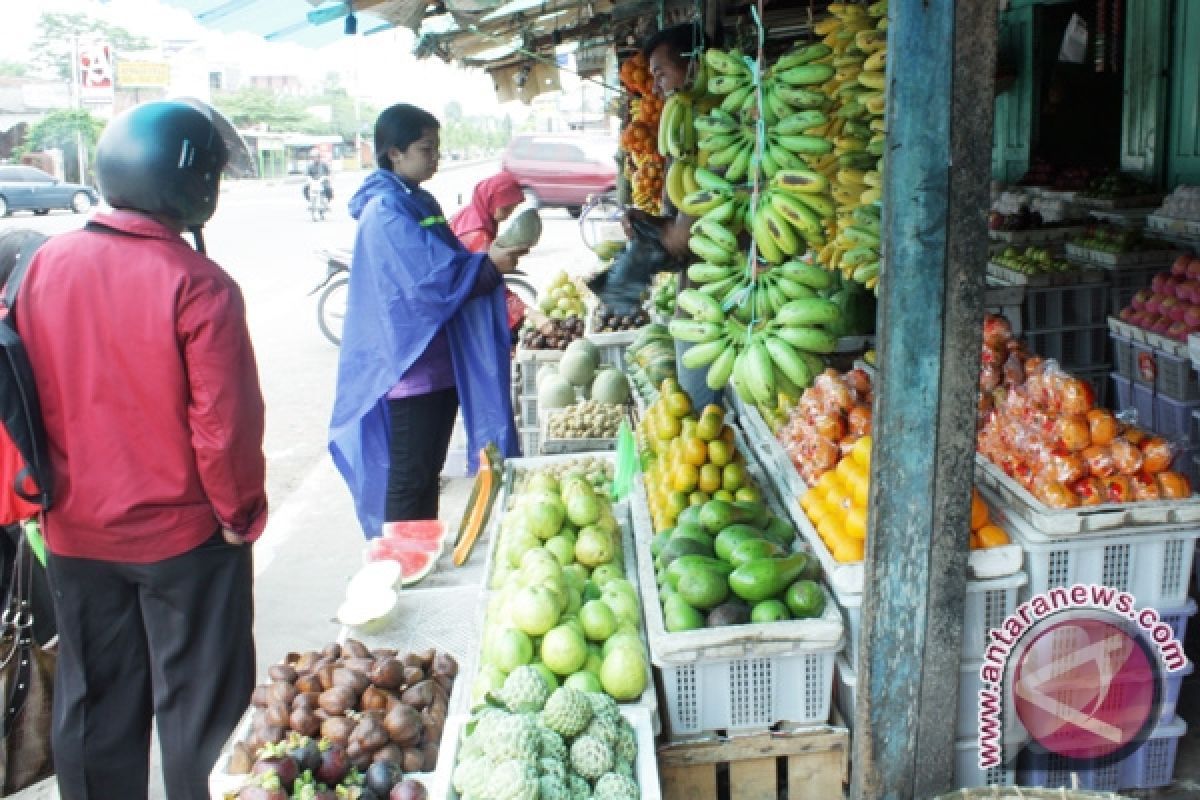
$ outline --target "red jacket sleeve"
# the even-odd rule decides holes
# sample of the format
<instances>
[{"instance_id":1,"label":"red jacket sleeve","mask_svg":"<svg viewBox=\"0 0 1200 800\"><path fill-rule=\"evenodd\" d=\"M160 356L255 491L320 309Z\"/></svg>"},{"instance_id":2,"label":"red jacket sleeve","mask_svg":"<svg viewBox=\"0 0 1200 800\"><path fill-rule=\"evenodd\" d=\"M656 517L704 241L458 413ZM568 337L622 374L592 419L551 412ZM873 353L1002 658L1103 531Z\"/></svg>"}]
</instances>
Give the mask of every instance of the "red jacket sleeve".
<instances>
[{"instance_id":1,"label":"red jacket sleeve","mask_svg":"<svg viewBox=\"0 0 1200 800\"><path fill-rule=\"evenodd\" d=\"M265 462L263 451L264 405L247 325L243 298L234 281L221 274L225 280L194 287L182 297L179 317L179 335L187 370L191 396L187 412L200 481L221 525L253 541L260 535L266 523Z\"/></svg>"}]
</instances>

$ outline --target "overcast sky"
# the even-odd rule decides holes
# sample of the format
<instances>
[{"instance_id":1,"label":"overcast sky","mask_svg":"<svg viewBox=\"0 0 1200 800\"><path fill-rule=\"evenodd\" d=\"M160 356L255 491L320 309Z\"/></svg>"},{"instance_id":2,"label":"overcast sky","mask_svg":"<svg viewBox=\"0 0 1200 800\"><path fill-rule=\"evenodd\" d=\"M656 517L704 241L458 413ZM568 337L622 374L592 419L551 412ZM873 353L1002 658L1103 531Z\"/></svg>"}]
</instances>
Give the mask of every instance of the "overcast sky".
<instances>
[{"instance_id":1,"label":"overcast sky","mask_svg":"<svg viewBox=\"0 0 1200 800\"><path fill-rule=\"evenodd\" d=\"M458 98L468 113L523 114L519 106L497 104L489 77L482 71L454 68L437 59L415 60L411 55L413 36L408 30L387 31L367 37L347 37L316 51L287 43L270 43L250 34L224 34L201 27L188 12L151 0L41 0L37 2L9 2L4 3L5 34L1 59L22 61L29 57L29 47L36 36L36 24L41 12L85 13L153 39L193 39L205 42L211 51L232 54L249 74L294 74L315 82L332 70L344 74L344 87L380 107L403 101L422 106L440 117L447 100Z\"/></svg>"}]
</instances>

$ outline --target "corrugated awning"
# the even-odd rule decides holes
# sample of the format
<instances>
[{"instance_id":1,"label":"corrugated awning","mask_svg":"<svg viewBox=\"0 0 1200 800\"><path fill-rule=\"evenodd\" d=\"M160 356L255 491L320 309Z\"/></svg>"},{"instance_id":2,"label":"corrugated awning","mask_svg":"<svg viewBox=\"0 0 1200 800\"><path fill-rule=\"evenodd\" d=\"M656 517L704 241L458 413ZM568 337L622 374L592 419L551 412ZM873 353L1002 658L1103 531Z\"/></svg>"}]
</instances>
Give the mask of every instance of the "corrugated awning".
<instances>
[{"instance_id":1,"label":"corrugated awning","mask_svg":"<svg viewBox=\"0 0 1200 800\"><path fill-rule=\"evenodd\" d=\"M162 0L168 5L185 9L206 27L225 32L250 32L269 41L288 41L311 47L321 47L344 37L345 18L353 6L359 35L367 34L402 24L416 31L424 14L425 0L388 0L384 2L361 1L356 3L298 0Z\"/></svg>"}]
</instances>

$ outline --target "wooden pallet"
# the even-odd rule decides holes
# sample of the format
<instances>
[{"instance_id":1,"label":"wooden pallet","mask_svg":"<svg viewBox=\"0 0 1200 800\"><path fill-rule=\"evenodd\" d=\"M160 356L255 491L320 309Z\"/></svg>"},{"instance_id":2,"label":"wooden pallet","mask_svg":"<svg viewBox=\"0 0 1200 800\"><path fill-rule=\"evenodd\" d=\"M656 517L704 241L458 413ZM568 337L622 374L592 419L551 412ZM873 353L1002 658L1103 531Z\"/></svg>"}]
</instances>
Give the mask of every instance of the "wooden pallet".
<instances>
[{"instance_id":1,"label":"wooden pallet","mask_svg":"<svg viewBox=\"0 0 1200 800\"><path fill-rule=\"evenodd\" d=\"M716 800L719 796L737 800L833 800L845 796L844 784L848 778L849 734L846 728L825 726L784 733L763 733L665 745L657 750L663 800Z\"/></svg>"}]
</instances>

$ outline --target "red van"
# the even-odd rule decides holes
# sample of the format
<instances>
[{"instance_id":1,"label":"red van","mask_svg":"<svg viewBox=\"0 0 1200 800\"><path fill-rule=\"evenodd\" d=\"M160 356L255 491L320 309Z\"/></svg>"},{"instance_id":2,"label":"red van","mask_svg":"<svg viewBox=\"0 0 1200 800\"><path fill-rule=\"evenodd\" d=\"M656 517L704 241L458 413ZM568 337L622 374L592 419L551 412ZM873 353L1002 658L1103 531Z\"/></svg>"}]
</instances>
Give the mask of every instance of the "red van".
<instances>
[{"instance_id":1,"label":"red van","mask_svg":"<svg viewBox=\"0 0 1200 800\"><path fill-rule=\"evenodd\" d=\"M618 145L614 139L568 134L523 134L514 137L502 157L503 167L515 176L528 195L541 207L565 207L572 216L577 216L589 196L613 190L616 184L617 170L616 154Z\"/></svg>"}]
</instances>

